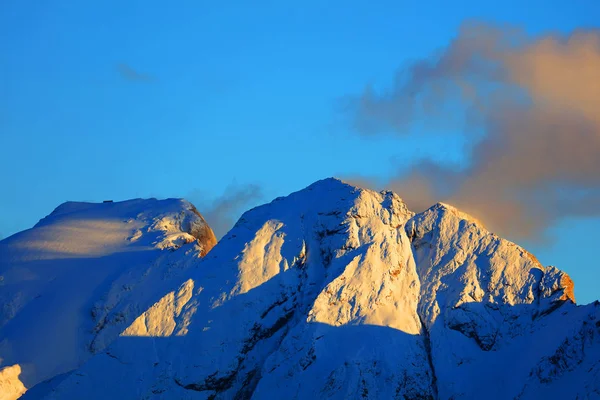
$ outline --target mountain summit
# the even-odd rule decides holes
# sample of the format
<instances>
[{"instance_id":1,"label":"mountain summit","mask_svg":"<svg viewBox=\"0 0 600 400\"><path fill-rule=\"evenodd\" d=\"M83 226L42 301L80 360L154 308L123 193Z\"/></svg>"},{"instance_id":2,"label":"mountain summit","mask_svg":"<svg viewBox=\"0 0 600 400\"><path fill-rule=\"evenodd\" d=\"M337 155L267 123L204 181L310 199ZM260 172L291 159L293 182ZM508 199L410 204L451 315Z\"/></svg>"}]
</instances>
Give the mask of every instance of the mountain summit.
<instances>
[{"instance_id":1,"label":"mountain summit","mask_svg":"<svg viewBox=\"0 0 600 400\"><path fill-rule=\"evenodd\" d=\"M183 251L170 252L170 257L156 261L153 268L165 272L174 265L186 265L171 279L154 279L144 286L144 309L124 326L118 338L94 350L95 355L78 369L46 381L26 393L25 398L69 399L74 398L219 399L324 398L411 399L600 398L600 303L576 306L570 277L555 267L545 267L521 247L489 232L475 219L442 202L419 214L411 213L399 196L389 191L379 193L351 186L335 178L318 181L305 189L246 212L226 236L202 259Z\"/></svg>"},{"instance_id":2,"label":"mountain summit","mask_svg":"<svg viewBox=\"0 0 600 400\"><path fill-rule=\"evenodd\" d=\"M0 242L0 399L15 398L27 388L76 368L92 355L103 350L142 312L153 303L153 297L147 297L146 290L153 291L159 281L170 280L195 259L204 255L216 244L215 236L203 218L189 202L177 199L159 200L138 200L101 204L69 202L61 205L31 229L19 233Z\"/></svg>"}]
</instances>

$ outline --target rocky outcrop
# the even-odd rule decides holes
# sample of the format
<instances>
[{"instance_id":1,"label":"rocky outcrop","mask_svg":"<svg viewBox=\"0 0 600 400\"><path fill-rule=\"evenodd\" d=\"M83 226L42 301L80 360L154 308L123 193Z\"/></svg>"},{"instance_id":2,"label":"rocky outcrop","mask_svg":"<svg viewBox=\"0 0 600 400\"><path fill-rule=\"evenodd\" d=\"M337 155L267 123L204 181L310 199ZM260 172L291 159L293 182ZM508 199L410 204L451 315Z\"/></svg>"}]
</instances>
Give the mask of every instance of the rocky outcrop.
<instances>
[{"instance_id":1,"label":"rocky outcrop","mask_svg":"<svg viewBox=\"0 0 600 400\"><path fill-rule=\"evenodd\" d=\"M182 227L182 231L186 232L196 238L197 242L201 247L200 255L205 256L217 243L216 236L204 218L193 205L189 210L198 218L188 218L186 227Z\"/></svg>"}]
</instances>

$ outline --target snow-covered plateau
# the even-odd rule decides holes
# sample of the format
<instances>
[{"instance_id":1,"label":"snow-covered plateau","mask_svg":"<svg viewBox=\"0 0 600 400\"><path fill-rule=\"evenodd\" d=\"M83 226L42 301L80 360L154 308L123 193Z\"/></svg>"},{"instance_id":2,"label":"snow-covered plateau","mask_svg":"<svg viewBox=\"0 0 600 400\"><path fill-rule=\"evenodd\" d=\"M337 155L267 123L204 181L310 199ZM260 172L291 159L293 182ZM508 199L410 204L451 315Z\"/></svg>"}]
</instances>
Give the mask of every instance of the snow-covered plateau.
<instances>
[{"instance_id":1,"label":"snow-covered plateau","mask_svg":"<svg viewBox=\"0 0 600 400\"><path fill-rule=\"evenodd\" d=\"M554 399L600 399L600 303L576 305L570 276L552 266L544 267L525 249L486 230L477 220L442 202L417 215L409 210L397 194L360 189L336 179L324 179L300 191L247 211L217 245L211 230L191 204L181 200L139 200L105 204L65 203L33 228L0 241L0 399L156 399Z\"/></svg>"}]
</instances>

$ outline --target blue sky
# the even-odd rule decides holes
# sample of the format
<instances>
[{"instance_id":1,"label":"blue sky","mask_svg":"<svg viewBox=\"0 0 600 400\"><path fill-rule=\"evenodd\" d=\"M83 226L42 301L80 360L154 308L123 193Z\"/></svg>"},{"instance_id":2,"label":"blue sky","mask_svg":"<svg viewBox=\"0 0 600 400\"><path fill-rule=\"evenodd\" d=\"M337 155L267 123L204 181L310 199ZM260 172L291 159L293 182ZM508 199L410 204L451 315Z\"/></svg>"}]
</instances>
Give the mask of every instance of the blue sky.
<instances>
[{"instance_id":1,"label":"blue sky","mask_svg":"<svg viewBox=\"0 0 600 400\"><path fill-rule=\"evenodd\" d=\"M423 156L451 162L461 162L461 138L447 134L426 142L417 136L369 138L354 134L335 111L340 97L361 92L366 84L389 85L396 70L405 63L422 58L447 45L463 21L472 19L521 25L531 34L600 26L600 4L595 1L515 1L493 2L471 1L380 1L226 2L182 1L170 7L159 1L43 1L4 0L0 5L0 166L3 190L0 199L0 235L5 237L33 225L65 200L95 201L141 197L188 197L202 208L234 186L257 184L262 188L262 198L253 198L248 206L300 189L322 177L366 175L386 178ZM546 264L555 264L573 276L579 301L585 303L599 298L600 271L595 254L598 220L566 220L551 229L555 241L528 246Z\"/></svg>"}]
</instances>

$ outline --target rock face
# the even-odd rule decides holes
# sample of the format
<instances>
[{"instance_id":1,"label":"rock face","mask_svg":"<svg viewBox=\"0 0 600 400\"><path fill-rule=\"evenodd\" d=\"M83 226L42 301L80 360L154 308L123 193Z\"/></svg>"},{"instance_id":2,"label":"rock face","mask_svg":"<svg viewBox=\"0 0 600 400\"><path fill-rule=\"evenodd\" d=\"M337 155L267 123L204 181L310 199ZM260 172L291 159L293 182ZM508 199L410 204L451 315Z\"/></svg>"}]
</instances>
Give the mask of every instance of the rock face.
<instances>
[{"instance_id":1,"label":"rock face","mask_svg":"<svg viewBox=\"0 0 600 400\"><path fill-rule=\"evenodd\" d=\"M600 305L577 306L574 302L573 285L568 276L554 267L544 267L524 249L485 230L481 224L450 206L439 204L420 214L411 213L395 193L363 190L329 178L296 193L248 211L208 255L200 260L179 250L154 264L161 272L175 265L187 265L169 280L155 279L144 287L146 308L133 307L123 300L120 307L131 309L116 341L100 340L94 355L82 367L41 384L26 393L24 398L73 399L137 398L144 399L289 399L320 398L413 399L600 398Z\"/></svg>"},{"instance_id":2,"label":"rock face","mask_svg":"<svg viewBox=\"0 0 600 400\"><path fill-rule=\"evenodd\" d=\"M101 351L156 300L146 290L173 279L198 257L208 252L216 242L215 236L204 220L191 204L183 200L172 199L168 200L133 200L124 202L99 204L83 203L64 203L33 228L0 241L0 399L16 399L23 391L43 381L75 369L93 354Z\"/></svg>"}]
</instances>

